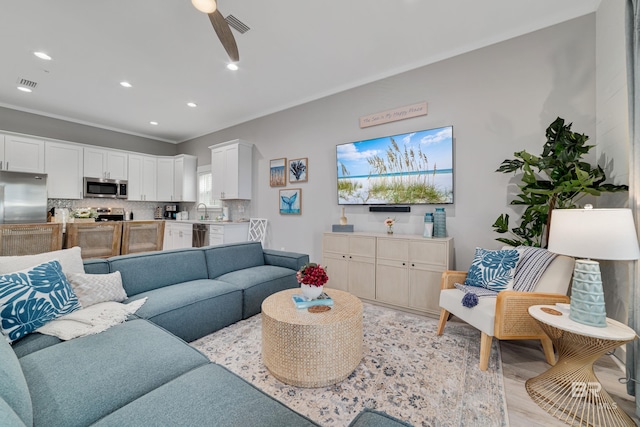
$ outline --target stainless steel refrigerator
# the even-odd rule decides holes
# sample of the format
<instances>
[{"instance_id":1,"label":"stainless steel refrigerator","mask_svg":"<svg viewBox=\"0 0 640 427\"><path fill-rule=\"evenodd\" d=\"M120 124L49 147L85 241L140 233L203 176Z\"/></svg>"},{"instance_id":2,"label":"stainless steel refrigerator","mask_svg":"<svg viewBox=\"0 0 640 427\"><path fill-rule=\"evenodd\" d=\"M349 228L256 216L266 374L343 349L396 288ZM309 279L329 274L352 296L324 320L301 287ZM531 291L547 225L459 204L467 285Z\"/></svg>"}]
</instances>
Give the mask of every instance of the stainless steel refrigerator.
<instances>
[{"instance_id":1,"label":"stainless steel refrigerator","mask_svg":"<svg viewBox=\"0 0 640 427\"><path fill-rule=\"evenodd\" d=\"M0 171L0 223L8 224L27 223L45 223L47 220L47 195L46 174L40 174L5 171Z\"/></svg>"}]
</instances>

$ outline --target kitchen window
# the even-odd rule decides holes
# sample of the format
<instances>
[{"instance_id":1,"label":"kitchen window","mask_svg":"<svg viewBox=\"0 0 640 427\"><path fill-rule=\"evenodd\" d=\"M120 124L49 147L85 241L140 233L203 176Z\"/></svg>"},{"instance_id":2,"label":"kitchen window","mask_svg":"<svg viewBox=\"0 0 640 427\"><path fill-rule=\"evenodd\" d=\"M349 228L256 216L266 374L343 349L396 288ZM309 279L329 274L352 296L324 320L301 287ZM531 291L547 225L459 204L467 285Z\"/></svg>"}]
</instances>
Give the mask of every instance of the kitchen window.
<instances>
[{"instance_id":1,"label":"kitchen window","mask_svg":"<svg viewBox=\"0 0 640 427\"><path fill-rule=\"evenodd\" d=\"M222 206L220 199L214 199L212 192L212 180L213 178L211 170L211 165L205 165L203 166L199 166L197 170L198 180L198 197L197 201L198 205L202 203L208 207L206 209L221 210ZM201 205L197 210L204 210Z\"/></svg>"}]
</instances>

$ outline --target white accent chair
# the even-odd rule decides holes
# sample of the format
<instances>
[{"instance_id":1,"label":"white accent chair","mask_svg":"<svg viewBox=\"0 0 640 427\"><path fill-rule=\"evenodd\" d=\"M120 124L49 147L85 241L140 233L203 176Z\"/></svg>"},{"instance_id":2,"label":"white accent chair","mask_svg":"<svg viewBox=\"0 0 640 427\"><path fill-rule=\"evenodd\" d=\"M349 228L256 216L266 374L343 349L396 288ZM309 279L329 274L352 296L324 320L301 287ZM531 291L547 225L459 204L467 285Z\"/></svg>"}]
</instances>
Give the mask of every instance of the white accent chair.
<instances>
[{"instance_id":1,"label":"white accent chair","mask_svg":"<svg viewBox=\"0 0 640 427\"><path fill-rule=\"evenodd\" d=\"M528 306L543 304L568 303L570 297L566 296L574 268L574 259L567 256L557 256L546 269L532 292L502 291L495 297L481 297L476 307L468 308L461 304L464 292L454 287L454 283L464 283L467 273L459 271L444 271L442 277L439 303L441 310L437 335L442 335L447 321L452 314L479 330L481 334L480 361L480 370L487 371L493 336L499 340L540 339L548 364L555 365L555 357L552 342L528 313Z\"/></svg>"},{"instance_id":2,"label":"white accent chair","mask_svg":"<svg viewBox=\"0 0 640 427\"><path fill-rule=\"evenodd\" d=\"M248 237L248 241L257 241L261 242L263 248L266 235L267 225L268 220L260 218L250 218L249 227Z\"/></svg>"}]
</instances>

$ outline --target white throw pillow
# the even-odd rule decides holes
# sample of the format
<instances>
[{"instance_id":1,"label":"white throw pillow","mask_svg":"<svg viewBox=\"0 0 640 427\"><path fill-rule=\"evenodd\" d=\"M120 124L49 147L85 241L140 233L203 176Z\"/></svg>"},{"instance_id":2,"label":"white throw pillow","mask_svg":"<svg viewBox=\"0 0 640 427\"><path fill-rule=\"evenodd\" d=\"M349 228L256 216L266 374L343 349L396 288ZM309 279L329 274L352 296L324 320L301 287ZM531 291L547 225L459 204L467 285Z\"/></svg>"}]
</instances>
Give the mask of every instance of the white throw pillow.
<instances>
[{"instance_id":1,"label":"white throw pillow","mask_svg":"<svg viewBox=\"0 0 640 427\"><path fill-rule=\"evenodd\" d=\"M77 246L72 248L32 255L16 256L0 256L0 274L5 274L14 272L32 267L54 260L59 260L63 272L67 277L72 273L85 273L83 261L81 257L81 248Z\"/></svg>"},{"instance_id":2,"label":"white throw pillow","mask_svg":"<svg viewBox=\"0 0 640 427\"><path fill-rule=\"evenodd\" d=\"M85 308L101 302L122 302L128 297L123 287L120 271L117 271L109 274L96 274L74 273L70 274L68 278L75 293L82 307Z\"/></svg>"}]
</instances>

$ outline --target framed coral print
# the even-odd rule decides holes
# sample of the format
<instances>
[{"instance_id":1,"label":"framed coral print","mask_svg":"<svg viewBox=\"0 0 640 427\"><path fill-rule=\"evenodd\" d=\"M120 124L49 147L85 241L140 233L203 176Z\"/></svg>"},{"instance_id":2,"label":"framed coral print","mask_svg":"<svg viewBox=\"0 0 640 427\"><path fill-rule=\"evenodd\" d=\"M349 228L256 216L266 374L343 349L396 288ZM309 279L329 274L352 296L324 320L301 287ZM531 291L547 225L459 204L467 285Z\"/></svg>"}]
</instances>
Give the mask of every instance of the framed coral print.
<instances>
[{"instance_id":1,"label":"framed coral print","mask_svg":"<svg viewBox=\"0 0 640 427\"><path fill-rule=\"evenodd\" d=\"M301 189L297 188L292 189L283 189L279 191L279 207L280 214L285 215L301 215Z\"/></svg>"},{"instance_id":2,"label":"framed coral print","mask_svg":"<svg viewBox=\"0 0 640 427\"><path fill-rule=\"evenodd\" d=\"M275 187L286 186L286 172L287 158L282 158L280 159L274 159L270 161L270 186Z\"/></svg>"},{"instance_id":3,"label":"framed coral print","mask_svg":"<svg viewBox=\"0 0 640 427\"><path fill-rule=\"evenodd\" d=\"M300 158L296 159L289 160L288 166L289 176L289 183L308 182L308 158Z\"/></svg>"}]
</instances>

